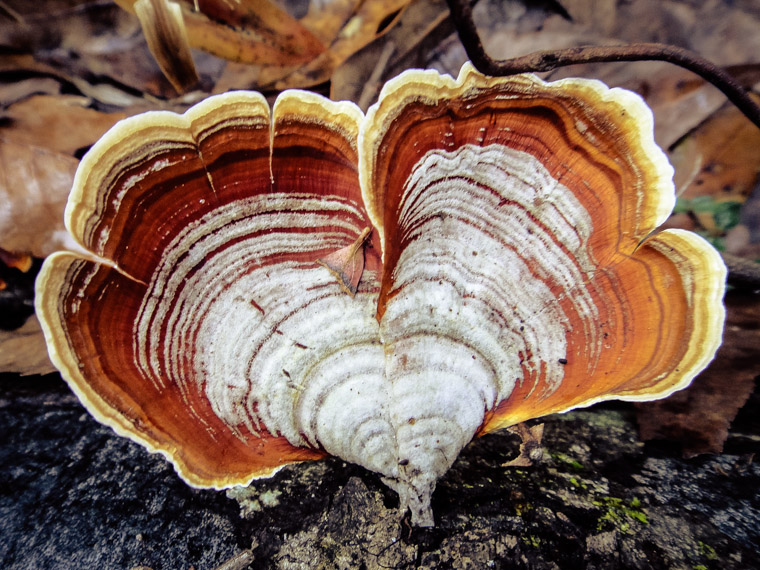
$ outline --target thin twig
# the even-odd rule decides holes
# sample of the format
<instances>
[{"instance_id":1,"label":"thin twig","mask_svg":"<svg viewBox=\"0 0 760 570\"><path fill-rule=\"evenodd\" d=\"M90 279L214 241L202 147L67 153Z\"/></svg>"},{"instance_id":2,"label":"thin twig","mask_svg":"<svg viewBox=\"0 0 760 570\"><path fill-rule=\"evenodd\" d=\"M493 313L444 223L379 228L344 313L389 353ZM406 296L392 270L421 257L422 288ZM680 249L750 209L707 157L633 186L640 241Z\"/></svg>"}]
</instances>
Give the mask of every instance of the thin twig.
<instances>
[{"instance_id":1,"label":"thin twig","mask_svg":"<svg viewBox=\"0 0 760 570\"><path fill-rule=\"evenodd\" d=\"M599 62L639 61L656 60L668 62L685 68L697 74L722 91L731 102L760 129L760 108L740 84L724 70L711 62L685 49L670 45L654 43L637 43L619 46L586 46L556 50L540 51L507 60L493 60L486 54L472 18L472 12L469 0L447 0L453 21L461 41L469 58L477 69L484 74L495 76L503 76L529 72L541 72L575 64Z\"/></svg>"}]
</instances>

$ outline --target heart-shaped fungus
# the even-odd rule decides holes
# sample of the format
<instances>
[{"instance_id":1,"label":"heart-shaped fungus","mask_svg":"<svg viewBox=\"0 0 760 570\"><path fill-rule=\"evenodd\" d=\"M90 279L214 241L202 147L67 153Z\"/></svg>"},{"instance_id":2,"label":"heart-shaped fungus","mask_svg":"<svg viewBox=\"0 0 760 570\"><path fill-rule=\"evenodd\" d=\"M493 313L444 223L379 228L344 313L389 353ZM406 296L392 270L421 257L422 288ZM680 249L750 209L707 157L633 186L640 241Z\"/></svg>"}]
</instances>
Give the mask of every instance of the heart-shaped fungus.
<instances>
[{"instance_id":1,"label":"heart-shaped fungus","mask_svg":"<svg viewBox=\"0 0 760 570\"><path fill-rule=\"evenodd\" d=\"M675 229L649 235L668 215L674 203L671 166L653 141L651 112L635 94L577 78L548 84L532 76L489 79L466 64L457 80L429 71L408 71L389 83L365 118L356 106L297 91L283 92L271 113L262 95L240 91L209 98L181 115L158 111L127 119L108 132L82 160L66 212L67 227L93 258L58 252L47 260L38 281L37 302L52 359L92 415L118 432L167 457L191 486L226 488L269 475L285 464L332 454L382 474L418 526L434 524L429 501L437 480L474 436L533 418L609 399L650 400L684 387L711 359L721 339L725 269L718 254L699 236Z\"/></svg>"}]
</instances>

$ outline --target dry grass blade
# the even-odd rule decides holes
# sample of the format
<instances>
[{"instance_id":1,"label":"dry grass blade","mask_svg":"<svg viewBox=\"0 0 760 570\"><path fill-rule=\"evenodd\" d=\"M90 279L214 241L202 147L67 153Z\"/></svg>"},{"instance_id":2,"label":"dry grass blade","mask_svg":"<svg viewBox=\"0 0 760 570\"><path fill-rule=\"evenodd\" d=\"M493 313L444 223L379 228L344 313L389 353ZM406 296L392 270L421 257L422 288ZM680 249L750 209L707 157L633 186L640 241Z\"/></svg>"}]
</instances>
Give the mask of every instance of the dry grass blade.
<instances>
[{"instance_id":1,"label":"dry grass blade","mask_svg":"<svg viewBox=\"0 0 760 570\"><path fill-rule=\"evenodd\" d=\"M134 5L135 13L139 19L149 47L163 73L179 93L183 93L189 90L198 83L199 78L193 61L186 29L180 7L175 3L164 0L138 0Z\"/></svg>"}]
</instances>

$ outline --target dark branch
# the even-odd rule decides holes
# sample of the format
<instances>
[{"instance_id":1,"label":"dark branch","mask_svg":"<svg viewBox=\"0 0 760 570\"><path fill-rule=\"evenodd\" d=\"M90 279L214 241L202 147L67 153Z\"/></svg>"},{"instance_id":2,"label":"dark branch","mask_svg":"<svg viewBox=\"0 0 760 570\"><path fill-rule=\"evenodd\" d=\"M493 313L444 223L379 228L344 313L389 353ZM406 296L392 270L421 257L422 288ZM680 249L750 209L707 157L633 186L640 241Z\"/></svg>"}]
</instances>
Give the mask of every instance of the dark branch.
<instances>
[{"instance_id":1,"label":"dark branch","mask_svg":"<svg viewBox=\"0 0 760 570\"><path fill-rule=\"evenodd\" d=\"M637 61L656 60L668 62L685 68L700 76L722 91L731 102L760 129L760 108L745 90L732 76L716 65L685 49L664 44L650 43L639 43L620 46L587 46L550 51L540 51L523 56L506 60L493 60L485 52L473 20L471 6L468 0L447 0L453 21L468 57L479 71L485 74L495 76L503 76L529 72L541 72L575 64L599 62Z\"/></svg>"}]
</instances>

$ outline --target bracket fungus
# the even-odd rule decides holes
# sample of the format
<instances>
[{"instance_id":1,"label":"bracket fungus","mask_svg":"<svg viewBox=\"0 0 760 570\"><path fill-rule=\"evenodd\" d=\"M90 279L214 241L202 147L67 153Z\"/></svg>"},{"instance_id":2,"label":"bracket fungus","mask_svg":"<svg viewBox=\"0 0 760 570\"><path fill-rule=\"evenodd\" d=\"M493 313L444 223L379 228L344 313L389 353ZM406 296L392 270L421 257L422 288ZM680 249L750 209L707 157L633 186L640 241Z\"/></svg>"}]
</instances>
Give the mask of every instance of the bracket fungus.
<instances>
[{"instance_id":1,"label":"bracket fungus","mask_svg":"<svg viewBox=\"0 0 760 570\"><path fill-rule=\"evenodd\" d=\"M65 214L68 229L92 256L60 252L48 258L37 282L37 306L52 359L91 414L116 431L167 457L187 484L224 489L270 475L284 464L334 455L381 474L417 525L433 525L430 498L437 481L475 436L544 415L615 398L638 401L660 398L686 386L711 359L722 337L725 268L718 254L700 236L676 229L653 233L674 207L672 168L653 140L651 112L635 94L590 80L571 79L548 83L529 75L491 79L465 64L457 80L433 71L409 71L390 81L366 116L354 105L299 91L282 92L272 110L257 92L233 92L209 98L181 115L156 111L127 119L110 130L82 160Z\"/></svg>"}]
</instances>

